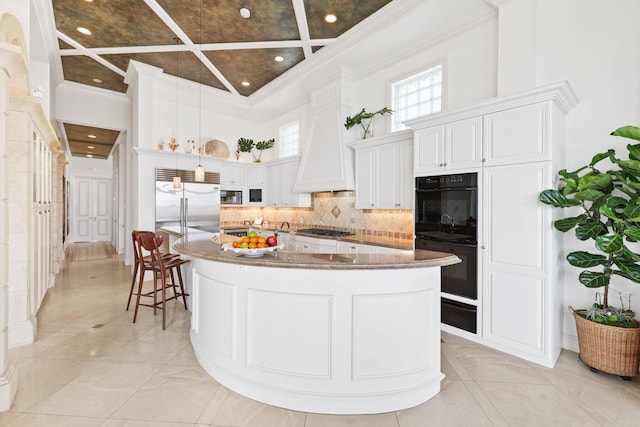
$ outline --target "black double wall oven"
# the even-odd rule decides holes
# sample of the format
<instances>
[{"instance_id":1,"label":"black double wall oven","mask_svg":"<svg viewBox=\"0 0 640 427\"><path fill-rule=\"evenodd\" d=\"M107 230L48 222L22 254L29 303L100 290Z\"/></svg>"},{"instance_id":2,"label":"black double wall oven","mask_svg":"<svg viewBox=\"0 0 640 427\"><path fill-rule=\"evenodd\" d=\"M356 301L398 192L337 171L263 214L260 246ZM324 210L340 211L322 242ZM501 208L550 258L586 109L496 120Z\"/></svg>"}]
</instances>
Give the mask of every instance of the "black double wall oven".
<instances>
[{"instance_id":1,"label":"black double wall oven","mask_svg":"<svg viewBox=\"0 0 640 427\"><path fill-rule=\"evenodd\" d=\"M421 177L415 178L415 248L456 254L463 262L450 266L442 267L441 289L443 294L441 301L441 309L442 322L473 333L477 333L477 306L447 298L447 294L477 301L477 224L478 196L477 173L466 173L462 174Z\"/></svg>"}]
</instances>

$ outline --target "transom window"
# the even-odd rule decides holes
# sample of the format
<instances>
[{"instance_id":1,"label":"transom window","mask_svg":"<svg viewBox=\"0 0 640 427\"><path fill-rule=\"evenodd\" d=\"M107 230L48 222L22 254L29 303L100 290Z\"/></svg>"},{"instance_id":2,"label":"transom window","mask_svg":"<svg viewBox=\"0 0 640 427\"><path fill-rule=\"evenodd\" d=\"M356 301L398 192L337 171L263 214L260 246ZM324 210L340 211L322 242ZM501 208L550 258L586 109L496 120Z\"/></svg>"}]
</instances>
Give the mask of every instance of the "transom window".
<instances>
[{"instance_id":1,"label":"transom window","mask_svg":"<svg viewBox=\"0 0 640 427\"><path fill-rule=\"evenodd\" d=\"M408 128L401 122L442 111L442 65L437 66L415 75L409 77L392 84L392 132L402 130Z\"/></svg>"},{"instance_id":2,"label":"transom window","mask_svg":"<svg viewBox=\"0 0 640 427\"><path fill-rule=\"evenodd\" d=\"M293 156L299 154L299 122L297 121L280 127L279 132L279 157L284 157Z\"/></svg>"}]
</instances>

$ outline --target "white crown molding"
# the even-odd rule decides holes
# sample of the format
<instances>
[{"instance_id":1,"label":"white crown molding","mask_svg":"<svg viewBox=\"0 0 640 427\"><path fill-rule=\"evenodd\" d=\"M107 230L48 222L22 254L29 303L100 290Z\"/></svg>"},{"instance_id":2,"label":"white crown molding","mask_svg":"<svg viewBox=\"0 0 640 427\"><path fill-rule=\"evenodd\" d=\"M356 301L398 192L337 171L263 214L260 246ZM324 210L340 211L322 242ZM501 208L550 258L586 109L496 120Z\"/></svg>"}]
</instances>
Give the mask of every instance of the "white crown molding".
<instances>
[{"instance_id":1,"label":"white crown molding","mask_svg":"<svg viewBox=\"0 0 640 427\"><path fill-rule=\"evenodd\" d=\"M561 81L521 92L504 96L491 98L474 104L463 107L445 111L427 116L410 120L404 123L412 129L415 130L442 124L455 120L461 120L486 114L492 113L498 110L505 110L539 102L549 101L553 101L565 115L578 104L578 100L568 81Z\"/></svg>"},{"instance_id":2,"label":"white crown molding","mask_svg":"<svg viewBox=\"0 0 640 427\"><path fill-rule=\"evenodd\" d=\"M52 74L53 86L56 86L64 81L64 76L61 58L57 41L57 31L55 25L53 6L51 1L32 1L31 3L38 23L42 33L42 38L49 62Z\"/></svg>"}]
</instances>

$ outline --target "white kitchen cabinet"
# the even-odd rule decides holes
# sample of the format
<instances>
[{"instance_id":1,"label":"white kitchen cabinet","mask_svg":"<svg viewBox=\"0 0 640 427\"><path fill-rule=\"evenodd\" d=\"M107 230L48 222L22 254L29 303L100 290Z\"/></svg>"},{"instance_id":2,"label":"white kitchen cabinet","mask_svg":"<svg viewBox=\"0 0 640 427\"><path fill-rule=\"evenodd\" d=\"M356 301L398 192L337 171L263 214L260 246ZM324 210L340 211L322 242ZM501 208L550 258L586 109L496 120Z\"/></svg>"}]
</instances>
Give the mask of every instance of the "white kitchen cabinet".
<instances>
[{"instance_id":1,"label":"white kitchen cabinet","mask_svg":"<svg viewBox=\"0 0 640 427\"><path fill-rule=\"evenodd\" d=\"M484 116L484 157L486 166L503 165L537 161L551 160L551 149L550 144L552 137L550 123L558 121L551 114L558 114L558 110L553 108L552 101L547 101L496 112Z\"/></svg>"},{"instance_id":2,"label":"white kitchen cabinet","mask_svg":"<svg viewBox=\"0 0 640 427\"><path fill-rule=\"evenodd\" d=\"M293 243L292 247L295 248L295 252L306 253L336 253L336 240L317 238L312 237L295 235L290 239Z\"/></svg>"},{"instance_id":3,"label":"white kitchen cabinet","mask_svg":"<svg viewBox=\"0 0 640 427\"><path fill-rule=\"evenodd\" d=\"M451 110L407 122L415 133L415 175L422 176L449 169L439 165L450 161L447 150L464 140L456 157L465 168L478 170L481 174L479 193L481 200L478 208L479 222L478 239L481 257L478 261L478 310L481 322L477 338L483 344L552 368L563 346L563 316L568 314L564 305L560 269L562 236L554 229L551 208L538 202L541 190L554 187L555 172L564 166L563 149L565 116L578 102L567 82L559 82L525 92L492 99L456 110ZM456 327L446 329L456 334ZM469 334L460 330L462 337Z\"/></svg>"},{"instance_id":4,"label":"white kitchen cabinet","mask_svg":"<svg viewBox=\"0 0 640 427\"><path fill-rule=\"evenodd\" d=\"M262 164L252 165L246 165L246 178L247 186L253 188L260 188L264 187L265 183L265 168Z\"/></svg>"},{"instance_id":5,"label":"white kitchen cabinet","mask_svg":"<svg viewBox=\"0 0 640 427\"><path fill-rule=\"evenodd\" d=\"M336 241L336 253L357 254L373 254L394 253L398 253L404 251L401 249L392 248L370 244L365 244L342 241Z\"/></svg>"},{"instance_id":6,"label":"white kitchen cabinet","mask_svg":"<svg viewBox=\"0 0 640 427\"><path fill-rule=\"evenodd\" d=\"M550 208L537 200L540 192L553 186L552 162L536 162L525 164L491 167L485 168L483 172L483 249L483 338L493 346L548 366L553 366L562 346L562 287L558 275L558 258L555 254L559 252L557 232L552 228L552 214Z\"/></svg>"},{"instance_id":7,"label":"white kitchen cabinet","mask_svg":"<svg viewBox=\"0 0 640 427\"><path fill-rule=\"evenodd\" d=\"M482 163L482 117L478 116L417 130L414 135L414 174L421 175L436 172L480 167Z\"/></svg>"},{"instance_id":8,"label":"white kitchen cabinet","mask_svg":"<svg viewBox=\"0 0 640 427\"><path fill-rule=\"evenodd\" d=\"M336 241L336 252L346 254L374 254L376 246L340 241Z\"/></svg>"},{"instance_id":9,"label":"white kitchen cabinet","mask_svg":"<svg viewBox=\"0 0 640 427\"><path fill-rule=\"evenodd\" d=\"M411 209L413 200L413 183L412 160L413 152L411 132L404 132L379 138L366 139L350 145L355 149L356 165L356 177L355 181L356 193L356 208L363 209Z\"/></svg>"},{"instance_id":10,"label":"white kitchen cabinet","mask_svg":"<svg viewBox=\"0 0 640 427\"><path fill-rule=\"evenodd\" d=\"M222 167L220 178L220 183L223 188L234 188L241 187L246 185L246 167L243 165L230 162L225 162Z\"/></svg>"},{"instance_id":11,"label":"white kitchen cabinet","mask_svg":"<svg viewBox=\"0 0 640 427\"><path fill-rule=\"evenodd\" d=\"M293 158L271 162L266 166L265 173L265 206L278 207L309 207L311 203L310 193L293 193L293 187L297 173L299 162L298 157Z\"/></svg>"}]
</instances>

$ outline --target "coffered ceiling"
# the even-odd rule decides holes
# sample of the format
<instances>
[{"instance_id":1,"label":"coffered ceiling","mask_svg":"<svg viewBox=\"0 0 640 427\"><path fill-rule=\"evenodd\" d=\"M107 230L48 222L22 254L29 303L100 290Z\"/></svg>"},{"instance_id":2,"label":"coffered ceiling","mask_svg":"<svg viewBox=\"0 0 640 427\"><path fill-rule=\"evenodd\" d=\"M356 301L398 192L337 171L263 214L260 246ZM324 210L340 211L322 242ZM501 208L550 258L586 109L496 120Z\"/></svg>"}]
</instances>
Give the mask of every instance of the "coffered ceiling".
<instances>
[{"instance_id":1,"label":"coffered ceiling","mask_svg":"<svg viewBox=\"0 0 640 427\"><path fill-rule=\"evenodd\" d=\"M130 59L162 68L165 73L197 82L244 97L249 96L279 76L311 57L318 51L386 5L390 0L52 0L64 78L70 81L124 93L128 89L123 79ZM336 21L330 24L325 18L332 13ZM241 9L248 10L249 18L241 17Z\"/></svg>"},{"instance_id":2,"label":"coffered ceiling","mask_svg":"<svg viewBox=\"0 0 640 427\"><path fill-rule=\"evenodd\" d=\"M64 80L122 93L126 93L128 87L124 80L129 62L133 60L160 68L167 74L200 83L237 97L246 98L296 66L311 58L320 50L388 4L392 0L52 0L56 32ZM85 157L89 152L95 158L108 158L118 136L117 132L62 123L71 155ZM327 15L335 15L335 22L328 22Z\"/></svg>"}]
</instances>

